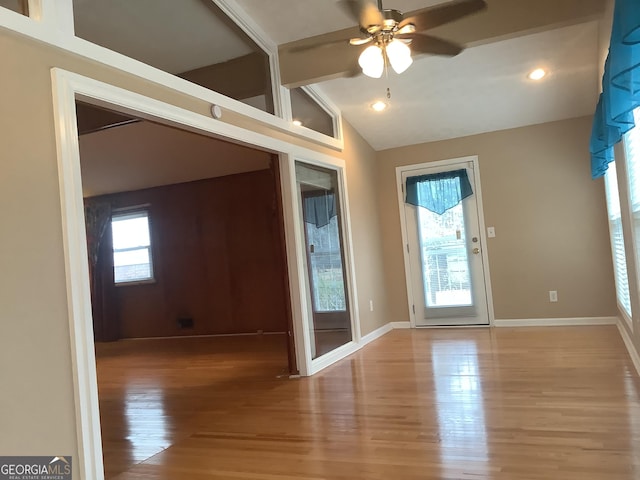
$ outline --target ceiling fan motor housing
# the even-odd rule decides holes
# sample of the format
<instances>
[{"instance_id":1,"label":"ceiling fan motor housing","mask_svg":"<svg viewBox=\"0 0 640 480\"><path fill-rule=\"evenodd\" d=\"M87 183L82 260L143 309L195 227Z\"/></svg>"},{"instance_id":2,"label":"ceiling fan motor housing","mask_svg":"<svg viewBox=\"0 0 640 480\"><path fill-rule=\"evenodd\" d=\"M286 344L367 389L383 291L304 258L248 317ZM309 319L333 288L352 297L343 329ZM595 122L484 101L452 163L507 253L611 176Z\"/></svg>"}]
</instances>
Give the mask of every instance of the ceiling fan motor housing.
<instances>
[{"instance_id":1,"label":"ceiling fan motor housing","mask_svg":"<svg viewBox=\"0 0 640 480\"><path fill-rule=\"evenodd\" d=\"M371 25L364 29L360 29L365 33L373 35L379 32L383 32L387 33L394 32L397 28L399 24L403 19L403 14L399 10L391 9L385 9L380 11L383 17L383 21L382 25Z\"/></svg>"}]
</instances>

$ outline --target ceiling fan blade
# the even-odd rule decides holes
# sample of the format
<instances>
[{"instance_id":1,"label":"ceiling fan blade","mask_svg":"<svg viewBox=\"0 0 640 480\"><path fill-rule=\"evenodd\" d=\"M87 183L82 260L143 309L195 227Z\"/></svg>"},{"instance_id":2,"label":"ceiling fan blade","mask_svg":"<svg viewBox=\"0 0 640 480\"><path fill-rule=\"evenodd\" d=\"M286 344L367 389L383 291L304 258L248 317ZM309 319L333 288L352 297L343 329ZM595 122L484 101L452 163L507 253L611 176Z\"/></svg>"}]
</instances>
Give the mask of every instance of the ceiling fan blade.
<instances>
[{"instance_id":1,"label":"ceiling fan blade","mask_svg":"<svg viewBox=\"0 0 640 480\"><path fill-rule=\"evenodd\" d=\"M320 44L316 38L303 41L296 44L284 47L284 49L290 52L295 53L305 52L318 49L321 49L334 46L338 44L342 44L349 45L350 42L356 38L351 38L355 32L348 32L348 35L340 36L331 40L326 40L322 39Z\"/></svg>"},{"instance_id":2,"label":"ceiling fan blade","mask_svg":"<svg viewBox=\"0 0 640 480\"><path fill-rule=\"evenodd\" d=\"M425 53L434 55L455 56L459 54L464 48L461 46L451 42L431 36L422 34L416 34L406 38L411 38L410 48L414 53Z\"/></svg>"},{"instance_id":3,"label":"ceiling fan blade","mask_svg":"<svg viewBox=\"0 0 640 480\"><path fill-rule=\"evenodd\" d=\"M341 0L339 3L348 14L356 21L357 21L362 30L369 31L373 27L381 26L384 19L382 14L374 4L367 0ZM373 30L377 31L379 28Z\"/></svg>"},{"instance_id":4,"label":"ceiling fan blade","mask_svg":"<svg viewBox=\"0 0 640 480\"><path fill-rule=\"evenodd\" d=\"M410 23L406 24L397 31L396 35L405 35L412 34L416 32L416 29L414 25Z\"/></svg>"},{"instance_id":5,"label":"ceiling fan blade","mask_svg":"<svg viewBox=\"0 0 640 480\"><path fill-rule=\"evenodd\" d=\"M454 0L445 4L426 8L417 12L410 17L406 18L401 22L399 27L402 28L408 24L414 24L417 31L423 31L454 21L471 14L484 10L488 6L485 0Z\"/></svg>"},{"instance_id":6,"label":"ceiling fan blade","mask_svg":"<svg viewBox=\"0 0 640 480\"><path fill-rule=\"evenodd\" d=\"M358 46L361 45L372 42L373 41L373 37L366 37L364 38L351 38L349 41L350 45Z\"/></svg>"}]
</instances>

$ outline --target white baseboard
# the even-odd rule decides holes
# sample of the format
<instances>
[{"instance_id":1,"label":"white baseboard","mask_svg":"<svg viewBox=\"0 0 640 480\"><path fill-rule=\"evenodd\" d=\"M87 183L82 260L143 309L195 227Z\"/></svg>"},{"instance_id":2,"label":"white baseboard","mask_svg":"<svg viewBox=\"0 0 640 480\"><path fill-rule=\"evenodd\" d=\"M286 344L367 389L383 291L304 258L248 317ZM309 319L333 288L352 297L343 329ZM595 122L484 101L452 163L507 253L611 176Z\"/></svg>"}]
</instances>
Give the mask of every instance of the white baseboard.
<instances>
[{"instance_id":1,"label":"white baseboard","mask_svg":"<svg viewBox=\"0 0 640 480\"><path fill-rule=\"evenodd\" d=\"M624 320L620 318L617 323L618 330L636 370L636 371L640 376L640 357L627 330L622 323Z\"/></svg>"},{"instance_id":2,"label":"white baseboard","mask_svg":"<svg viewBox=\"0 0 640 480\"><path fill-rule=\"evenodd\" d=\"M409 321L402 321L400 322L391 322L390 325L391 325L393 329L407 329L411 328L411 325Z\"/></svg>"},{"instance_id":3,"label":"white baseboard","mask_svg":"<svg viewBox=\"0 0 640 480\"><path fill-rule=\"evenodd\" d=\"M335 349L328 353L317 358L312 361L311 370L308 376L311 376L332 365L361 349L361 345L352 341Z\"/></svg>"},{"instance_id":4,"label":"white baseboard","mask_svg":"<svg viewBox=\"0 0 640 480\"><path fill-rule=\"evenodd\" d=\"M364 336L360 340L360 346L362 347L381 337L393 329L392 323L388 323Z\"/></svg>"},{"instance_id":5,"label":"white baseboard","mask_svg":"<svg viewBox=\"0 0 640 480\"><path fill-rule=\"evenodd\" d=\"M618 325L618 317L579 317L577 318L549 318L527 319L495 319L493 323L493 327L531 327L554 326L578 326L601 325Z\"/></svg>"}]
</instances>

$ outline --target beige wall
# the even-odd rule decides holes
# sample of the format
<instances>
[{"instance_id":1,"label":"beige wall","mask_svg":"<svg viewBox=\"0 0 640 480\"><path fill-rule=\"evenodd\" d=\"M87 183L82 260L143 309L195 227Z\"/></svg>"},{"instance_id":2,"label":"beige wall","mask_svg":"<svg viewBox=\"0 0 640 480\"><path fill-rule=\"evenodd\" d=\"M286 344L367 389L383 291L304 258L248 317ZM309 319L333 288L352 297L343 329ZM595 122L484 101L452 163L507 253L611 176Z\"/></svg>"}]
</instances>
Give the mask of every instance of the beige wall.
<instances>
[{"instance_id":1,"label":"beige wall","mask_svg":"<svg viewBox=\"0 0 640 480\"><path fill-rule=\"evenodd\" d=\"M75 436L75 420L72 385L70 344L67 314L59 193L52 120L52 100L47 65L31 56L29 52L3 37L0 41L4 72L0 77L0 142L2 149L0 161L0 221L2 232L0 236L0 320L2 331L0 343L0 452L5 455L71 455L77 456Z\"/></svg>"},{"instance_id":2,"label":"beige wall","mask_svg":"<svg viewBox=\"0 0 640 480\"><path fill-rule=\"evenodd\" d=\"M362 334L365 335L389 322L386 291L384 285L384 270L379 220L377 212L377 190L376 157L374 151L348 123L344 121L345 137L344 155L347 167L349 206L351 220L354 258ZM374 310L370 311L370 300L373 300Z\"/></svg>"},{"instance_id":3,"label":"beige wall","mask_svg":"<svg viewBox=\"0 0 640 480\"><path fill-rule=\"evenodd\" d=\"M5 455L39 455L62 454L78 457L72 381L69 328L65 279L60 201L54 131L50 67L59 67L206 115L210 107L207 103L93 62L87 61L10 33L0 32L0 49L3 59L3 74L0 78L0 140L3 150L0 166L0 192L2 232L0 236L0 296L2 332L0 336L0 452ZM376 159L373 152L347 125L345 153L339 155L347 161L349 204L352 213L355 260L363 330L365 334L386 323L381 257L382 253L374 207L375 199L373 166ZM266 128L240 116L228 114L224 120L263 132ZM328 153L336 153L300 139L287 138L293 142ZM376 302L374 312L367 311L369 298ZM283 138L285 133L265 131L274 137Z\"/></svg>"},{"instance_id":4,"label":"beige wall","mask_svg":"<svg viewBox=\"0 0 640 480\"><path fill-rule=\"evenodd\" d=\"M380 209L390 316L392 321L407 321L409 317L405 281L395 174L396 166L474 155L478 155L486 226L495 226L496 238L488 239L488 252L496 319L521 319L613 316L617 314L603 185L602 180L594 181L590 178L588 143L591 121L587 117L389 150L378 154L379 184L380 193L378 204ZM548 290L558 290L558 303L549 303Z\"/></svg>"}]
</instances>

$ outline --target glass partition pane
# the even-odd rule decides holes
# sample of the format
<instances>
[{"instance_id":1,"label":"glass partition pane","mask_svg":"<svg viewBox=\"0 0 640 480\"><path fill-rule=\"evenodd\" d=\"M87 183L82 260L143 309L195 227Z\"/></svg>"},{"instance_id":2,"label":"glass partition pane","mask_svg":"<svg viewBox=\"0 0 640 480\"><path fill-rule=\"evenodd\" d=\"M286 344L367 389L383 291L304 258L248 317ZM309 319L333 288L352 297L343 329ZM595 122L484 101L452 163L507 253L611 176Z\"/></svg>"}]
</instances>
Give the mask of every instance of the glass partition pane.
<instances>
[{"instance_id":1,"label":"glass partition pane","mask_svg":"<svg viewBox=\"0 0 640 480\"><path fill-rule=\"evenodd\" d=\"M28 10L28 0L0 0L0 7L9 9L21 14L28 16L29 15Z\"/></svg>"},{"instance_id":2,"label":"glass partition pane","mask_svg":"<svg viewBox=\"0 0 640 480\"><path fill-rule=\"evenodd\" d=\"M339 192L337 171L331 170L296 162L296 176L298 188L300 211L304 225L305 246L307 261L307 292L311 307L310 324L312 357L317 358L352 340L351 322L348 304L348 290L346 280Z\"/></svg>"},{"instance_id":3,"label":"glass partition pane","mask_svg":"<svg viewBox=\"0 0 640 480\"><path fill-rule=\"evenodd\" d=\"M328 113L317 101L301 88L295 88L290 90L291 105L293 120L308 128L335 138L334 120L333 116Z\"/></svg>"},{"instance_id":4,"label":"glass partition pane","mask_svg":"<svg viewBox=\"0 0 640 480\"><path fill-rule=\"evenodd\" d=\"M210 0L159 1L155 0L73 0L76 36L113 50L270 113L274 113L269 56Z\"/></svg>"}]
</instances>

